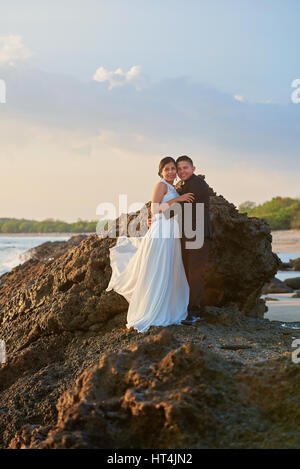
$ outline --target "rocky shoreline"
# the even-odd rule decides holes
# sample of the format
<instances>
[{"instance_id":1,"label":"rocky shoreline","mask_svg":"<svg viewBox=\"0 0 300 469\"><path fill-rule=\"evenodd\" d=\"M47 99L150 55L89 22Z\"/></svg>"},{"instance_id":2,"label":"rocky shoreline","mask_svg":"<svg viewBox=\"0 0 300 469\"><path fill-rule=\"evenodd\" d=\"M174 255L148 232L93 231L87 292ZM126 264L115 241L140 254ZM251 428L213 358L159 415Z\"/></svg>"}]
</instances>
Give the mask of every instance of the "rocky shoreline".
<instances>
[{"instance_id":1,"label":"rocky shoreline","mask_svg":"<svg viewBox=\"0 0 300 469\"><path fill-rule=\"evenodd\" d=\"M173 325L166 328L153 327L144 335L126 327L127 301L113 291L105 292L111 273L108 248L115 244L115 239L100 239L98 235L76 236L67 241L43 244L32 251L28 260L0 277L0 337L7 342L8 361L0 370L0 448L297 448L300 442L300 365L291 361L293 339L300 338L300 323L294 324L298 329L283 327L283 322L264 319L265 303L260 298L262 288L274 276L281 263L271 249L272 239L268 225L262 221L238 213L234 205L211 192L211 214L215 235L206 280L207 305L203 319L191 326Z\"/></svg>"}]
</instances>

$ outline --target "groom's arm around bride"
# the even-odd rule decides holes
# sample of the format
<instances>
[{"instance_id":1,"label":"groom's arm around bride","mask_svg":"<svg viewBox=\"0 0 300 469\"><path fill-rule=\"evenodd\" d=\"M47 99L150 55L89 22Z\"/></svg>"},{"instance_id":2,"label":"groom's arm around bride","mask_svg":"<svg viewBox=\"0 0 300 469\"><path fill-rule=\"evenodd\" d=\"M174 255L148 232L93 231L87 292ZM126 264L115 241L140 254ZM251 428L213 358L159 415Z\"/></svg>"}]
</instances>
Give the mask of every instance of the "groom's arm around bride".
<instances>
[{"instance_id":1,"label":"groom's arm around bride","mask_svg":"<svg viewBox=\"0 0 300 469\"><path fill-rule=\"evenodd\" d=\"M182 256L185 269L190 288L190 299L188 309L190 311L196 311L205 306L204 291L204 274L207 264L211 240L213 236L209 213L209 205L210 189L203 177L194 174L181 186L180 195L190 191L194 194L195 198L192 204L191 216L186 220L184 210L182 217L182 236L181 240L182 250ZM196 214L196 203L204 203L204 219L200 221L204 222L204 244L198 249L188 249L187 242L192 241L186 237L184 228L185 223L191 227L188 229L199 230L199 228L196 224L197 219Z\"/></svg>"}]
</instances>

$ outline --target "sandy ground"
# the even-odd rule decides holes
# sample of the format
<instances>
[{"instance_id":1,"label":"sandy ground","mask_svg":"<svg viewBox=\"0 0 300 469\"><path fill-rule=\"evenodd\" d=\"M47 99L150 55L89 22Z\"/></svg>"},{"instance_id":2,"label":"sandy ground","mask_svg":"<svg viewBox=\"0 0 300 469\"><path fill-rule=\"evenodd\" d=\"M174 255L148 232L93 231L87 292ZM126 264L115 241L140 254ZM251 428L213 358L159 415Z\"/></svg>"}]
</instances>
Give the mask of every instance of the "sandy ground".
<instances>
[{"instance_id":1,"label":"sandy ground","mask_svg":"<svg viewBox=\"0 0 300 469\"><path fill-rule=\"evenodd\" d=\"M296 252L300 252L300 230L287 230L283 231L272 231L272 248L273 252L282 253Z\"/></svg>"}]
</instances>

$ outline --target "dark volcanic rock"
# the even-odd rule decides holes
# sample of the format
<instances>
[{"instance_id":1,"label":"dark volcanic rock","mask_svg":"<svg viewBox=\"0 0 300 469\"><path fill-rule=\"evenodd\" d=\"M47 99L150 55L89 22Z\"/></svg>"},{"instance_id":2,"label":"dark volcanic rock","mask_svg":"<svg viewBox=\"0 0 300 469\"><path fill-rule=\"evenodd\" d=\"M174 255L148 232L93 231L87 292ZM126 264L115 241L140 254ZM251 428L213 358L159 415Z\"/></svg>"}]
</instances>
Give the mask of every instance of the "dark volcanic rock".
<instances>
[{"instance_id":1,"label":"dark volcanic rock","mask_svg":"<svg viewBox=\"0 0 300 469\"><path fill-rule=\"evenodd\" d=\"M104 354L98 363L84 371L72 387L61 396L57 405L58 414L55 426L49 432L49 427L27 425L15 435L10 444L10 448L37 448L41 449L80 448L226 448L259 447L295 447L299 444L300 416L299 396L300 374L299 368L288 359L264 361L245 367L235 359L231 361L207 349L204 339L197 343L182 343L167 328L157 335L146 338L143 342L124 348L116 353ZM253 344L225 343L220 347L228 354L252 353Z\"/></svg>"},{"instance_id":2,"label":"dark volcanic rock","mask_svg":"<svg viewBox=\"0 0 300 469\"><path fill-rule=\"evenodd\" d=\"M265 284L262 290L262 294L277 293L289 293L293 292L293 289L284 282L276 278L272 278L271 281Z\"/></svg>"},{"instance_id":3,"label":"dark volcanic rock","mask_svg":"<svg viewBox=\"0 0 300 469\"><path fill-rule=\"evenodd\" d=\"M244 213L239 213L235 206L220 195L218 197L211 187L210 190L210 214L213 230L213 240L211 246L210 255L205 278L205 304L212 306L235 306L246 315L256 317L263 317L266 309L260 297L263 286L272 279L278 270L281 262L277 255L272 252L272 239L270 227L265 221L254 217L249 217ZM138 220L137 225L146 231L147 221L140 211L135 214L123 215L116 221L116 234L130 234L126 229L126 222L128 226L136 217ZM150 209L150 201L147 205L148 213Z\"/></svg>"},{"instance_id":4,"label":"dark volcanic rock","mask_svg":"<svg viewBox=\"0 0 300 469\"><path fill-rule=\"evenodd\" d=\"M284 283L289 287L293 289L300 289L300 277L296 277L292 278L289 278L284 280Z\"/></svg>"},{"instance_id":5,"label":"dark volcanic rock","mask_svg":"<svg viewBox=\"0 0 300 469\"><path fill-rule=\"evenodd\" d=\"M292 260L290 260L291 267L292 265L292 270L296 271L300 271L300 257L297 258Z\"/></svg>"},{"instance_id":6,"label":"dark volcanic rock","mask_svg":"<svg viewBox=\"0 0 300 469\"><path fill-rule=\"evenodd\" d=\"M292 295L292 298L300 298L300 291L297 291L296 293Z\"/></svg>"},{"instance_id":7,"label":"dark volcanic rock","mask_svg":"<svg viewBox=\"0 0 300 469\"><path fill-rule=\"evenodd\" d=\"M264 440L261 434L255 442L248 429L250 420L254 436L260 425L266 425L273 436L269 418L261 414L256 405L244 406L235 375L244 376L243 365L249 368L264 356L266 371L269 366L268 360L279 360L282 354L290 354L290 338L278 325L262 319L266 306L260 299L261 288L276 274L280 260L271 250L271 236L269 226L263 221L238 213L234 205L211 192L211 214L214 236L206 278L206 318L194 327L178 325L170 326L160 335L162 328L152 327L145 335L126 329L127 301L115 292L105 292L111 275L108 249L116 243L115 237L102 239L96 234L72 239L63 244L41 246L31 253L31 258L0 278L0 338L6 341L8 362L0 371L0 447L106 447L126 447L129 443L133 447L224 447L260 446ZM221 344L234 342L250 347L234 350L221 349ZM296 377L286 376L290 387L284 403L293 395ZM287 445L293 445L295 437L290 434ZM127 219L133 219L139 214L130 214ZM149 433L149 424L155 431Z\"/></svg>"},{"instance_id":8,"label":"dark volcanic rock","mask_svg":"<svg viewBox=\"0 0 300 469\"><path fill-rule=\"evenodd\" d=\"M281 262L279 268L279 270L283 271L288 270L292 270L292 264L289 262Z\"/></svg>"},{"instance_id":9,"label":"dark volcanic rock","mask_svg":"<svg viewBox=\"0 0 300 469\"><path fill-rule=\"evenodd\" d=\"M265 309L261 307L260 297L262 288L276 273L279 265L279 258L272 252L271 245L272 238L268 224L254 217L248 218L246 214L239 214L234 205L229 203L220 196L212 196L211 201L211 213L214 235L210 257L210 263L206 277L207 304L218 306L223 306L235 304L239 310L250 316L256 316L263 317Z\"/></svg>"},{"instance_id":10,"label":"dark volcanic rock","mask_svg":"<svg viewBox=\"0 0 300 469\"><path fill-rule=\"evenodd\" d=\"M30 259L36 259L40 261L45 262L52 260L58 257L64 253L69 249L80 244L81 241L88 236L84 234L79 234L81 235L76 235L65 241L49 241L28 250L20 256L22 262L26 261Z\"/></svg>"}]
</instances>

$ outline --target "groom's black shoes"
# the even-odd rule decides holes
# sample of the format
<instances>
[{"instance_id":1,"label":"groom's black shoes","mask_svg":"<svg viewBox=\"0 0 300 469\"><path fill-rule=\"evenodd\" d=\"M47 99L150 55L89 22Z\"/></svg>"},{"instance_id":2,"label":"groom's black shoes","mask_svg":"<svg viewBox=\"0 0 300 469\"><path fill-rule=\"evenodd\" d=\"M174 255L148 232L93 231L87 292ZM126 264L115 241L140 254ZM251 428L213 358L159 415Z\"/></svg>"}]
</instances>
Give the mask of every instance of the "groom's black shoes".
<instances>
[{"instance_id":1,"label":"groom's black shoes","mask_svg":"<svg viewBox=\"0 0 300 469\"><path fill-rule=\"evenodd\" d=\"M199 321L200 321L201 318L194 316L192 317L188 317L184 320L181 321L181 324L187 325L191 325Z\"/></svg>"},{"instance_id":2,"label":"groom's black shoes","mask_svg":"<svg viewBox=\"0 0 300 469\"><path fill-rule=\"evenodd\" d=\"M203 318L201 317L205 316L206 312L205 307L200 307L202 308L199 308L188 313L191 314L194 316L199 317Z\"/></svg>"},{"instance_id":3,"label":"groom's black shoes","mask_svg":"<svg viewBox=\"0 0 300 469\"><path fill-rule=\"evenodd\" d=\"M195 323L203 319L203 318L200 317L200 311L198 310L194 310L192 311L188 311L188 315L186 319L181 321L181 324L190 325Z\"/></svg>"}]
</instances>

